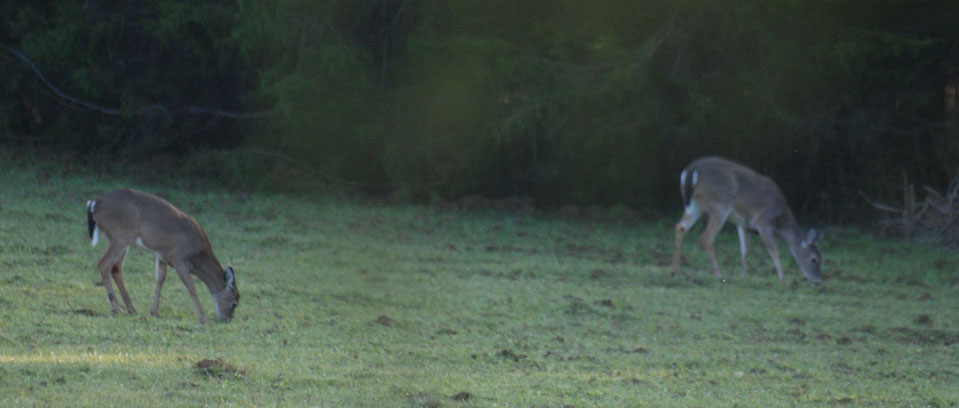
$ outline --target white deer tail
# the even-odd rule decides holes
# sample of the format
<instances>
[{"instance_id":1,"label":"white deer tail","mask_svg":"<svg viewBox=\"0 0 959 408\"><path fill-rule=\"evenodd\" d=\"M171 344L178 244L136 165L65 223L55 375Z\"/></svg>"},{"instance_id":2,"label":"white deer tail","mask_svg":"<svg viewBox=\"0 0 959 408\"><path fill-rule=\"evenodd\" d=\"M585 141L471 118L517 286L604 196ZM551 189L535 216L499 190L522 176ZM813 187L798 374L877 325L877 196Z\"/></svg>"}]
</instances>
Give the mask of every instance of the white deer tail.
<instances>
[{"instance_id":1,"label":"white deer tail","mask_svg":"<svg viewBox=\"0 0 959 408\"><path fill-rule=\"evenodd\" d=\"M91 200L87 202L88 236L89 235L91 239L91 245L95 247L98 243L99 237L99 229L93 217L93 213L96 205L96 200Z\"/></svg>"}]
</instances>

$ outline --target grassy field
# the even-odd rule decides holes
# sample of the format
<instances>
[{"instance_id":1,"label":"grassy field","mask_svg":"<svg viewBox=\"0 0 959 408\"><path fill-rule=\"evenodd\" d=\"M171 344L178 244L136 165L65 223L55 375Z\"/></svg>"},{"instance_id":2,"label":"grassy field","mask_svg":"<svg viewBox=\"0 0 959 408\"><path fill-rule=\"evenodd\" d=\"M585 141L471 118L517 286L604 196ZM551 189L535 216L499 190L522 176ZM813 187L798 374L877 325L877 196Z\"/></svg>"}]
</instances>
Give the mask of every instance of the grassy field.
<instances>
[{"instance_id":1,"label":"grassy field","mask_svg":"<svg viewBox=\"0 0 959 408\"><path fill-rule=\"evenodd\" d=\"M693 235L687 239L685 269L694 280L669 275L673 219L598 221L504 211L378 204L330 198L209 192L55 173L35 167L0 168L0 394L3 406L140 407L254 406L329 407L394 407L859 406L957 406L959 399L959 259L954 252L877 239L852 229L830 228L823 242L825 285L808 287L791 258L786 262L789 284L781 285L755 237L749 278L738 277L738 243L730 229L720 235L717 251L728 278L725 282L710 278L707 259ZM112 316L95 264L107 245L92 248L86 235L84 204L94 194L122 186L160 193L203 223L220 261L235 266L241 299L233 322L200 325L184 287L171 273L158 319L148 315L153 289L153 257L145 251L130 249L125 278L141 314ZM198 281L201 300L212 318L213 300Z\"/></svg>"}]
</instances>

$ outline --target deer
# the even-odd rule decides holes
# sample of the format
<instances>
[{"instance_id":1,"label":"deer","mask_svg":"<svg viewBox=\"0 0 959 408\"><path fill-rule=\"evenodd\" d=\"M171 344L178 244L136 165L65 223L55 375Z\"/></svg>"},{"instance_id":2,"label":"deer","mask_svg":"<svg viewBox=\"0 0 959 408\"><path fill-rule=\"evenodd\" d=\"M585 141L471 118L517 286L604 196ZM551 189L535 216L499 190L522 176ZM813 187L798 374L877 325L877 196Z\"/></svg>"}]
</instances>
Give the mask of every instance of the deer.
<instances>
[{"instance_id":1,"label":"deer","mask_svg":"<svg viewBox=\"0 0 959 408\"><path fill-rule=\"evenodd\" d=\"M154 253L155 259L156 287L150 315L158 317L161 292L166 276L168 266L173 267L192 299L201 323L207 323L207 317L198 298L192 275L204 283L215 300L217 318L222 321L230 321L239 302L235 273L232 267L223 268L214 254L206 234L197 221L167 201L155 195L132 189L121 189L103 194L87 202L88 234L94 247L98 244L101 231L108 239L109 246L97 265L114 314L118 314L121 310L111 283L111 276L120 292L128 313L135 314L136 309L123 281L123 264L130 246L135 245Z\"/></svg>"},{"instance_id":2,"label":"deer","mask_svg":"<svg viewBox=\"0 0 959 408\"><path fill-rule=\"evenodd\" d=\"M739 239L742 267L741 275L745 278L747 271L746 259L750 245L748 232L757 231L774 265L780 282L786 282L777 244L776 236L784 240L798 265L812 286L821 285L822 277L820 272L821 256L817 246L824 233L811 228L805 235L796 220L781 190L773 180L745 166L723 158L715 157L705 157L694 160L680 173L680 189L685 208L684 213L675 227L675 248L672 264L673 274L680 274L681 248L684 236L704 213L709 214L707 226L701 237L701 244L709 256L715 277L722 278L714 250L715 238L728 219L736 225Z\"/></svg>"}]
</instances>

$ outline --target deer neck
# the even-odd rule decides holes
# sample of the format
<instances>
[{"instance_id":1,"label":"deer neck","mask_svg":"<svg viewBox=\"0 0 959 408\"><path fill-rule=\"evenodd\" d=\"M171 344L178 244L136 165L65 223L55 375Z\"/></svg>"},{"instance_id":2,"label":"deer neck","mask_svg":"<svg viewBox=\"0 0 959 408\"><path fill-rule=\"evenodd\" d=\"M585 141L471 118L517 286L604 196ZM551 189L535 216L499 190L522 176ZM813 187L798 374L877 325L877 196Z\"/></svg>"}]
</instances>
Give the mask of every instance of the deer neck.
<instances>
[{"instance_id":1,"label":"deer neck","mask_svg":"<svg viewBox=\"0 0 959 408\"><path fill-rule=\"evenodd\" d=\"M795 256L801 248L804 237L803 232L798 223L790 212L783 217L782 225L777 227L777 233L786 243L792 253Z\"/></svg>"},{"instance_id":2,"label":"deer neck","mask_svg":"<svg viewBox=\"0 0 959 408\"><path fill-rule=\"evenodd\" d=\"M205 283L211 293L214 294L221 292L225 289L225 282L223 278L224 272L217 259L208 253L194 258L194 273L199 279Z\"/></svg>"}]
</instances>

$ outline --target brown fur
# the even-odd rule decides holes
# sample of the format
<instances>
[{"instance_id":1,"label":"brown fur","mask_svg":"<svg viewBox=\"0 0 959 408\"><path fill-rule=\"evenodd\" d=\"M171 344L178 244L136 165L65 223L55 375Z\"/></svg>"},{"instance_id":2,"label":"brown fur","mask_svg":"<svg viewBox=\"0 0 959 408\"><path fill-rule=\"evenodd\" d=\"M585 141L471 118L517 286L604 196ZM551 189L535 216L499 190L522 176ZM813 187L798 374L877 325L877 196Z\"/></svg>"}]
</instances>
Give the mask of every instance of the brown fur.
<instances>
[{"instance_id":1,"label":"brown fur","mask_svg":"<svg viewBox=\"0 0 959 408\"><path fill-rule=\"evenodd\" d=\"M814 284L821 282L820 266L820 255L816 244L823 235L813 230L804 236L779 187L770 179L744 166L722 158L707 157L693 161L685 170L681 185L686 211L676 226L675 250L673 258L673 273L679 273L681 245L684 235L704 213L709 215L709 220L701 242L711 261L714 274L721 277L714 249L715 237L728 219L737 224L740 239L742 260L742 275L746 275L746 258L749 248L748 230L754 230L758 232L776 268L779 280L786 282L775 239L776 235L784 240L806 277Z\"/></svg>"},{"instance_id":2,"label":"brown fur","mask_svg":"<svg viewBox=\"0 0 959 408\"><path fill-rule=\"evenodd\" d=\"M125 189L102 194L89 202L88 217L92 222L90 229L92 237L95 228L102 232L110 241L109 248L97 264L114 313L118 313L120 309L110 281L110 275L115 281L129 313L135 314L136 310L123 282L122 268L129 246L138 245L154 253L156 257L156 271L157 281L151 314L157 317L161 292L166 275L167 266L172 266L186 287L194 303L201 322L206 322L206 316L199 301L191 274L199 278L207 287L217 304L218 318L225 320L231 319L239 297L232 268L223 269L213 252L204 230L194 219L160 197L140 191Z\"/></svg>"}]
</instances>

